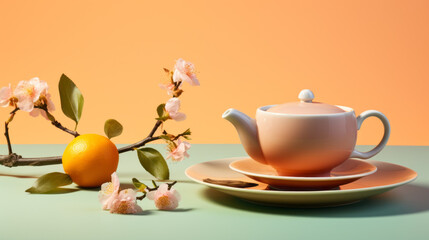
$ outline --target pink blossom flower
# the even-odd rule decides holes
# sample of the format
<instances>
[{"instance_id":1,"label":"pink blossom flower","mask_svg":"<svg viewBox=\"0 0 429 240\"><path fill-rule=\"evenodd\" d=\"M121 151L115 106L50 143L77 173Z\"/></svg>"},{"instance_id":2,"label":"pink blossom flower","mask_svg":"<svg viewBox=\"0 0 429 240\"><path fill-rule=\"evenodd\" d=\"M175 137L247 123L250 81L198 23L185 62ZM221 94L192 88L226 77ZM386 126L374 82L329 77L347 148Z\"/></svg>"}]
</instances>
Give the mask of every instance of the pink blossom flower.
<instances>
[{"instance_id":1,"label":"pink blossom flower","mask_svg":"<svg viewBox=\"0 0 429 240\"><path fill-rule=\"evenodd\" d=\"M136 195L137 193L132 189L126 189L121 191L117 197L113 200L110 210L111 213L126 214L133 214L137 213L142 212L142 208L137 204L136 199Z\"/></svg>"},{"instance_id":2,"label":"pink blossom flower","mask_svg":"<svg viewBox=\"0 0 429 240\"><path fill-rule=\"evenodd\" d=\"M189 155L187 152L187 150L189 150L191 146L191 144L185 141L182 142L179 138L177 145L177 147L173 149L170 149L170 151L167 157L167 159L170 158L174 161L182 161L185 157L189 157Z\"/></svg>"},{"instance_id":3,"label":"pink blossom flower","mask_svg":"<svg viewBox=\"0 0 429 240\"><path fill-rule=\"evenodd\" d=\"M165 107L166 111L168 112L171 119L178 121L182 121L186 119L186 115L183 113L179 112L180 108L180 100L177 98L173 97L166 102Z\"/></svg>"},{"instance_id":4,"label":"pink blossom flower","mask_svg":"<svg viewBox=\"0 0 429 240\"><path fill-rule=\"evenodd\" d=\"M170 83L166 84L159 84L159 87L162 89L166 90L168 95L170 95L170 96L174 94L174 86L175 88L174 84Z\"/></svg>"},{"instance_id":5,"label":"pink blossom flower","mask_svg":"<svg viewBox=\"0 0 429 240\"><path fill-rule=\"evenodd\" d=\"M111 176L113 182L109 182L102 184L101 189L99 192L99 200L102 205L103 210L110 210L111 213L128 214L138 213L142 211L141 207L137 205L136 198L136 192L132 189L126 189L119 192L120 183L115 171Z\"/></svg>"},{"instance_id":6,"label":"pink blossom flower","mask_svg":"<svg viewBox=\"0 0 429 240\"><path fill-rule=\"evenodd\" d=\"M52 100L51 99L51 95L48 93L47 92L44 96L46 100L47 109L50 113L51 112L55 110L55 106ZM46 113L43 109L35 108L33 108L33 109L30 113L31 116L36 117L40 114L46 119L49 120Z\"/></svg>"},{"instance_id":7,"label":"pink blossom flower","mask_svg":"<svg viewBox=\"0 0 429 240\"><path fill-rule=\"evenodd\" d=\"M169 191L167 183L162 183L157 190L147 192L147 196L149 200L154 200L156 207L161 210L173 210L177 208L180 200L180 195L176 190L172 188Z\"/></svg>"},{"instance_id":8,"label":"pink blossom flower","mask_svg":"<svg viewBox=\"0 0 429 240\"><path fill-rule=\"evenodd\" d=\"M40 81L38 77L34 78L33 78L28 81L20 81L14 91L14 95L18 100L17 106L23 111L30 112L34 109L34 103L38 101L42 93L46 95L48 87L47 83L43 81Z\"/></svg>"},{"instance_id":9,"label":"pink blossom flower","mask_svg":"<svg viewBox=\"0 0 429 240\"><path fill-rule=\"evenodd\" d=\"M0 106L3 107L7 107L12 105L13 103L12 101L13 95L11 86L10 83L8 87L4 87L0 89Z\"/></svg>"},{"instance_id":10,"label":"pink blossom flower","mask_svg":"<svg viewBox=\"0 0 429 240\"><path fill-rule=\"evenodd\" d=\"M113 172L111 176L111 182L108 182L101 185L101 189L98 196L99 200L102 205L102 209L105 210L109 210L112 206L114 200L118 197L120 184L119 180L116 174L116 172Z\"/></svg>"},{"instance_id":11,"label":"pink blossom flower","mask_svg":"<svg viewBox=\"0 0 429 240\"><path fill-rule=\"evenodd\" d=\"M193 64L182 59L178 59L176 62L173 77L173 81L176 82L184 81L189 83L190 85L195 86L199 86L200 84L195 74L194 66Z\"/></svg>"}]
</instances>

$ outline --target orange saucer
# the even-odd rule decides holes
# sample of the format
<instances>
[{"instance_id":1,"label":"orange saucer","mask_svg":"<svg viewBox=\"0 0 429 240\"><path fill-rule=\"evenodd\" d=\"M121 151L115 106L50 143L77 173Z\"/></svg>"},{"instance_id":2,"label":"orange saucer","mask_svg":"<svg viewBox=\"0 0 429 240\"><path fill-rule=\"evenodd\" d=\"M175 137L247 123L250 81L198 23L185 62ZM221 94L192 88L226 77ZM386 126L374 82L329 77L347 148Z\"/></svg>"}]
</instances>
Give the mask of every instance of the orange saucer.
<instances>
[{"instance_id":1,"label":"orange saucer","mask_svg":"<svg viewBox=\"0 0 429 240\"><path fill-rule=\"evenodd\" d=\"M313 190L332 189L337 187L357 180L363 177L375 173L378 168L367 161L356 159L349 159L340 165L333 169L328 177L305 177L283 176L279 176L274 168L268 165L261 164L250 158L246 158L230 162L229 167L233 170L257 181L268 184L271 188L286 190Z\"/></svg>"},{"instance_id":2,"label":"orange saucer","mask_svg":"<svg viewBox=\"0 0 429 240\"><path fill-rule=\"evenodd\" d=\"M345 185L333 190L295 191L281 190L283 191L270 190L265 183L258 182L230 169L229 164L240 159L245 159L249 157L242 157L240 158L231 158L209 161L195 164L186 169L185 173L191 180L222 192L248 201L265 205L307 208L334 206L349 204L357 202L363 199L383 193L410 182L414 180L417 176L416 172L406 167L386 162L371 160L367 161L378 168L377 172ZM208 178L222 181L229 180L256 183L255 187L240 188L205 182Z\"/></svg>"}]
</instances>

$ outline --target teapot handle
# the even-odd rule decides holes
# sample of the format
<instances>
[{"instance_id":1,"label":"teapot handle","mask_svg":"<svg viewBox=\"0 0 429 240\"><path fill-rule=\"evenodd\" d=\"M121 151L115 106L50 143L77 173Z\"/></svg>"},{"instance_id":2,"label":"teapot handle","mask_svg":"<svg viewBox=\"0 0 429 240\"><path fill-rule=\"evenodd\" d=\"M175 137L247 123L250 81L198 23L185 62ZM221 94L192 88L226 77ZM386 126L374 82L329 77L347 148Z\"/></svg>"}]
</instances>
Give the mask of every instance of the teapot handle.
<instances>
[{"instance_id":1,"label":"teapot handle","mask_svg":"<svg viewBox=\"0 0 429 240\"><path fill-rule=\"evenodd\" d=\"M374 148L371 150L367 152L361 152L356 150L356 149L351 153L350 158L356 158L367 159L372 157L380 152L385 146L386 145L390 135L390 125L388 120L386 116L382 113L378 111L373 110L369 110L360 114L357 118L357 129L359 130L364 120L369 117L373 116L378 118L382 121L384 128L384 134L382 139L378 145Z\"/></svg>"}]
</instances>

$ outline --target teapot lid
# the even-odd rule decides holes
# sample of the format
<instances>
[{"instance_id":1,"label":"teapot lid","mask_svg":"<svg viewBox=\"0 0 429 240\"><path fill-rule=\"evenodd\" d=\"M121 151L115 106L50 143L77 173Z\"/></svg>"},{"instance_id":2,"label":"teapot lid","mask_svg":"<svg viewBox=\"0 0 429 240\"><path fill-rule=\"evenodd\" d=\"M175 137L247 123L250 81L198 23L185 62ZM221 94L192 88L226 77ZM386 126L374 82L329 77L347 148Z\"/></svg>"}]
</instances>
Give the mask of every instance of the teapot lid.
<instances>
[{"instance_id":1,"label":"teapot lid","mask_svg":"<svg viewBox=\"0 0 429 240\"><path fill-rule=\"evenodd\" d=\"M298 97L300 100L300 102L293 102L277 105L267 110L267 112L279 113L292 114L329 114L342 113L346 111L336 106L328 104L317 102L313 102L314 96L313 92L309 89L305 89L300 92Z\"/></svg>"}]
</instances>

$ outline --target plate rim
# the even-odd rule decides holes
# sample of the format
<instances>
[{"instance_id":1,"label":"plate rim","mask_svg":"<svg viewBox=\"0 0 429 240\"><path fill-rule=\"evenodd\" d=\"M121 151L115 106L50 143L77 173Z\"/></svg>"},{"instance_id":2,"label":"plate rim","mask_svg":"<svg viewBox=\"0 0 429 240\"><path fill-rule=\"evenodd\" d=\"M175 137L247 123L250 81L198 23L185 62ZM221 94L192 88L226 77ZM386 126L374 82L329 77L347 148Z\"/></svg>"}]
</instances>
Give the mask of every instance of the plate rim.
<instances>
[{"instance_id":1,"label":"plate rim","mask_svg":"<svg viewBox=\"0 0 429 240\"><path fill-rule=\"evenodd\" d=\"M185 175L190 179L198 183L214 188L237 192L250 193L260 194L267 195L302 195L300 196L310 195L314 196L315 195L338 194L354 193L375 190L387 189L392 188L406 184L411 182L415 180L418 175L415 171L411 169L398 164L375 160L367 160L369 161L386 163L406 168L414 172L416 174L413 178L397 183L387 185L371 187L355 189L335 190L321 190L299 191L289 191L285 190L279 191L269 191L257 189L253 189L239 188L220 185L216 184L208 183L201 181L189 176L188 171L193 167L197 165L209 162L216 161L222 161L238 159L248 157L234 157L232 158L226 158L211 160L203 162L197 163L188 167L185 171Z\"/></svg>"}]
</instances>

